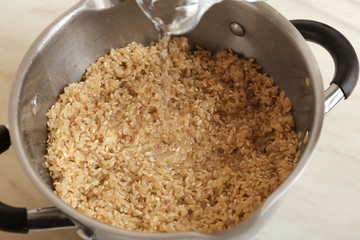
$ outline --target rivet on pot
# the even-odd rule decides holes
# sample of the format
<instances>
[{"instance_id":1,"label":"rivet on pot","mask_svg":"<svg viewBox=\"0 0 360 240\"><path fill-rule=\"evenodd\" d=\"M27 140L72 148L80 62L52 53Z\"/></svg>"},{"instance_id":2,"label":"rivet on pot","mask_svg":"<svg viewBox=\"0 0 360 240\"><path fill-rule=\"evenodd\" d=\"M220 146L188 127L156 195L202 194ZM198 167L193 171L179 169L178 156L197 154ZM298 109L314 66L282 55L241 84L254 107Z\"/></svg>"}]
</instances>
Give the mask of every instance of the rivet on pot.
<instances>
[{"instance_id":1,"label":"rivet on pot","mask_svg":"<svg viewBox=\"0 0 360 240\"><path fill-rule=\"evenodd\" d=\"M77 233L82 239L87 240L94 240L96 239L94 235L88 230L83 228L80 228L76 231Z\"/></svg>"},{"instance_id":2,"label":"rivet on pot","mask_svg":"<svg viewBox=\"0 0 360 240\"><path fill-rule=\"evenodd\" d=\"M35 116L40 110L40 106L41 108L40 104L41 106L40 100L43 100L41 96L38 94L37 93L31 101L32 112Z\"/></svg>"},{"instance_id":3,"label":"rivet on pot","mask_svg":"<svg viewBox=\"0 0 360 240\"><path fill-rule=\"evenodd\" d=\"M229 27L232 33L237 36L241 37L245 35L245 30L242 25L238 24L240 23L232 22L234 23L231 23Z\"/></svg>"}]
</instances>

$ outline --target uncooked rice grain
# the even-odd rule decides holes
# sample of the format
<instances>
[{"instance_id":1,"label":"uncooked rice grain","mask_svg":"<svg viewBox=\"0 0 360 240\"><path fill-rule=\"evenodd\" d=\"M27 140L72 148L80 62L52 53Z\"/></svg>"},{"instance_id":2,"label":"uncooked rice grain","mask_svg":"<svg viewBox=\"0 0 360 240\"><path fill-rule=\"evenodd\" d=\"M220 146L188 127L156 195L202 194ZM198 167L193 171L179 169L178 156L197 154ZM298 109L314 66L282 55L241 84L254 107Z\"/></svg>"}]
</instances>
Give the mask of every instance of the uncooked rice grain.
<instances>
[{"instance_id":1,"label":"uncooked rice grain","mask_svg":"<svg viewBox=\"0 0 360 240\"><path fill-rule=\"evenodd\" d=\"M46 160L53 182L55 193L71 206L89 217L114 226L130 230L149 232L181 232L185 231L218 232L231 228L244 220L259 207L264 200L286 179L296 165L298 139L294 127L291 100L274 85L274 79L261 72L261 67L252 59L243 59L231 50L225 50L215 53L198 47L193 51L185 38L174 38L169 42L168 63L168 79L167 100L163 98L161 60L159 46L155 42L147 46L132 42L122 49L113 49L88 67L81 82L69 84L48 112L48 142Z\"/></svg>"}]
</instances>

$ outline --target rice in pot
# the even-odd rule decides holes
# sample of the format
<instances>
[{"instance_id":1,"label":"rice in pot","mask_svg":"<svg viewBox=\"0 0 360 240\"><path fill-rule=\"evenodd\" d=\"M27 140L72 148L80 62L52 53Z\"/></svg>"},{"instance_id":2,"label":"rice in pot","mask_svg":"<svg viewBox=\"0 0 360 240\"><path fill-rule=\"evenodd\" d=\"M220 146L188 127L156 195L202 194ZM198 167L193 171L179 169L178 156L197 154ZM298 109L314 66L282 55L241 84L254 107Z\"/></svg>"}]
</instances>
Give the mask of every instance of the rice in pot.
<instances>
[{"instance_id":1,"label":"rice in pot","mask_svg":"<svg viewBox=\"0 0 360 240\"><path fill-rule=\"evenodd\" d=\"M113 50L89 66L81 82L69 84L56 102L47 113L49 134L46 160L56 193L69 205L88 216L102 222L130 230L150 232L176 232L185 231L218 232L231 228L245 219L283 182L295 167L299 153L297 149L298 140L295 132L291 100L274 85L274 79L261 72L261 67L252 59L242 59L230 50L213 53L200 47L192 51L186 38L174 38L169 42L168 83L168 94L165 108L162 91L160 47L154 43L148 46L132 43L121 49Z\"/></svg>"}]
</instances>

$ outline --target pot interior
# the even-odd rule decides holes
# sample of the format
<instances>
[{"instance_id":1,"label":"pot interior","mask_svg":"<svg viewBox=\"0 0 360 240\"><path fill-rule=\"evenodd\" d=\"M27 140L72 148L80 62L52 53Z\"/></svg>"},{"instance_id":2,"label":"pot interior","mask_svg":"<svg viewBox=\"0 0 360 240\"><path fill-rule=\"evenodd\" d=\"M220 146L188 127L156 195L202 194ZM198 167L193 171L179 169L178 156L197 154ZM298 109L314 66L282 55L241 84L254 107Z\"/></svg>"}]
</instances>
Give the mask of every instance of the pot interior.
<instances>
[{"instance_id":1,"label":"pot interior","mask_svg":"<svg viewBox=\"0 0 360 240\"><path fill-rule=\"evenodd\" d=\"M11 112L12 134L18 149L25 155L19 157L21 162L27 162L25 170L46 186L48 192L52 194L52 184L44 159L47 136L46 118L45 114L58 98L64 87L69 83L80 81L87 66L101 56L109 52L110 48L120 48L133 41L147 44L157 40L157 32L150 21L143 14L134 1L115 1L114 7L104 9L98 9L86 6L76 7L71 10L46 30L42 34L30 49L18 71L12 92L11 101ZM314 133L318 134L322 122L323 112L323 87L318 69L313 57L304 40L290 23L265 3L245 3L233 1L225 1L213 6L203 17L196 29L186 35L191 45L199 45L215 51L231 48L241 56L255 58L258 63L263 66L263 71L274 77L276 83L293 102L293 112L297 131ZM302 149L298 169L303 167L313 147L310 143ZM229 28L230 24L234 22L240 24L245 30L245 35L241 37L234 35ZM310 79L311 85L306 83L306 78Z\"/></svg>"}]
</instances>

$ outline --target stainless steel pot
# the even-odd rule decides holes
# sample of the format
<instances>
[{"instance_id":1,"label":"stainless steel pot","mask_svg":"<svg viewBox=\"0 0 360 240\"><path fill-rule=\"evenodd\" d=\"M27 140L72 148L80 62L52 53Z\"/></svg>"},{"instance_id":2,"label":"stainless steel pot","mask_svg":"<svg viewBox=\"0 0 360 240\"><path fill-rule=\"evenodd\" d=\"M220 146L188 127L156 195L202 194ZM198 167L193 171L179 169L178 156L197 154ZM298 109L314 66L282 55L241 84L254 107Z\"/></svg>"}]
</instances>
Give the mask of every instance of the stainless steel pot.
<instances>
[{"instance_id":1,"label":"stainless steel pot","mask_svg":"<svg viewBox=\"0 0 360 240\"><path fill-rule=\"evenodd\" d=\"M312 21L300 20L290 22L265 3L246 3L234 1L225 1L212 7L203 17L196 29L186 35L192 45L198 44L213 50L232 48L241 55L254 57L275 80L277 85L292 99L297 130L308 134L308 143L301 146L301 154L298 165L289 177L246 221L227 231L214 234L207 234L191 232L183 233L144 233L127 231L98 222L78 212L66 204L54 194L50 177L44 161L47 133L45 114L68 83L80 81L85 68L92 62L112 49L122 47L133 40L145 44L157 40L157 33L151 22L144 16L133 0L83 0L55 21L41 34L28 51L17 71L10 98L9 117L11 141L21 164L30 179L43 195L52 203L55 207L35 209L16 208L0 203L0 230L26 233L32 230L69 227L75 227L83 239L247 239L256 233L267 221L279 204L280 200L303 171L315 147L320 134L324 116L342 100L349 97L357 82L359 71L358 61L354 50L349 42L337 31L326 25ZM329 51L335 61L336 73L330 86L325 92L317 64L304 38L322 45ZM8 148L10 144L9 135L5 127L0 127L1 150Z\"/></svg>"}]
</instances>

